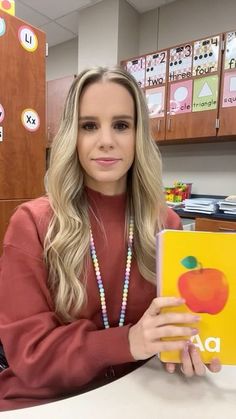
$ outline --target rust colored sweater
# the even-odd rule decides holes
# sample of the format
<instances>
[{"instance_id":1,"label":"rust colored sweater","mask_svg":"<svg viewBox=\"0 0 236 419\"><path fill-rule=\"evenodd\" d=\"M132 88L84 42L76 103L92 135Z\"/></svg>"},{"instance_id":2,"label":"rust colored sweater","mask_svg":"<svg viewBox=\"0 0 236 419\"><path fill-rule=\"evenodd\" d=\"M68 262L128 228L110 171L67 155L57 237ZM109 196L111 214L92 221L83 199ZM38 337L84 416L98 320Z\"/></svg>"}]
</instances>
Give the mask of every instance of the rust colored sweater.
<instances>
[{"instance_id":1,"label":"rust colored sweater","mask_svg":"<svg viewBox=\"0 0 236 419\"><path fill-rule=\"evenodd\" d=\"M54 305L47 284L47 270L43 260L43 243L51 213L47 196L23 204L17 210L11 219L4 241L4 247L0 267L0 340L4 347L9 367L0 373L0 410L14 409L43 403L82 392L90 382L90 384L103 377L108 367L112 365L116 369L122 364L135 364L129 349L128 336L129 327L137 322L148 307L156 294L156 288L140 276L135 259L132 263L126 320L124 327L117 327L121 305L126 256L126 246L124 242L124 219L126 200L125 195L113 196L106 196L88 189L88 199L93 211L103 222L107 239L105 239L95 220L94 215L90 211L90 219L106 295L107 308L110 325L109 329L103 329L98 289L92 263L89 264L87 279L88 302L85 308L81 311L79 319L69 324L62 324L54 312ZM180 220L174 212L169 210L166 228L181 228Z\"/></svg>"}]
</instances>

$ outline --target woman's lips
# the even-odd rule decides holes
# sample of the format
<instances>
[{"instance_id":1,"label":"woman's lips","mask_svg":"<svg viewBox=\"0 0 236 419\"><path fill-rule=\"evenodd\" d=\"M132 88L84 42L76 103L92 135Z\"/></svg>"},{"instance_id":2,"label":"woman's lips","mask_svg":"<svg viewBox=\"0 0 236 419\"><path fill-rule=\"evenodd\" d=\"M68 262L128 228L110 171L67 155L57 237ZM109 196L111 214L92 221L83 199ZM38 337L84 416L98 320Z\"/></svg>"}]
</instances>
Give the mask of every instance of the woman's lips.
<instances>
[{"instance_id":1,"label":"woman's lips","mask_svg":"<svg viewBox=\"0 0 236 419\"><path fill-rule=\"evenodd\" d=\"M100 158L98 159L93 159L96 163L102 166L111 166L119 162L120 160L121 159L107 158Z\"/></svg>"}]
</instances>

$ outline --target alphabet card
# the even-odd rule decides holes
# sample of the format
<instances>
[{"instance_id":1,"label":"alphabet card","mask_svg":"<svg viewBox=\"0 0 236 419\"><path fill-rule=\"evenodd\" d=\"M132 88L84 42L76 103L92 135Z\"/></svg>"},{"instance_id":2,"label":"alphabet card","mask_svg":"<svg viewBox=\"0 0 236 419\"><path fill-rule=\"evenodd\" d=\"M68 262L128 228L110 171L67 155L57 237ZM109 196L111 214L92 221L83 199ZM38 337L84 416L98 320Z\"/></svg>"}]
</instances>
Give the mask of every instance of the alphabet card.
<instances>
[{"instance_id":1,"label":"alphabet card","mask_svg":"<svg viewBox=\"0 0 236 419\"><path fill-rule=\"evenodd\" d=\"M166 82L166 78L167 58L167 51L161 51L146 56L146 87L155 87L156 85L160 85Z\"/></svg>"},{"instance_id":2,"label":"alphabet card","mask_svg":"<svg viewBox=\"0 0 236 419\"><path fill-rule=\"evenodd\" d=\"M15 1L11 0L0 0L0 10L4 10L3 11L14 16L15 14Z\"/></svg>"},{"instance_id":3,"label":"alphabet card","mask_svg":"<svg viewBox=\"0 0 236 419\"><path fill-rule=\"evenodd\" d=\"M236 106L236 71L225 72L224 77L223 93L222 102L222 107L231 107Z\"/></svg>"},{"instance_id":4,"label":"alphabet card","mask_svg":"<svg viewBox=\"0 0 236 419\"><path fill-rule=\"evenodd\" d=\"M187 44L185 45L181 45L175 48L171 48L170 50L169 67L169 81L175 81L184 79L188 78L192 76L192 46L191 44Z\"/></svg>"},{"instance_id":5,"label":"alphabet card","mask_svg":"<svg viewBox=\"0 0 236 419\"><path fill-rule=\"evenodd\" d=\"M186 113L191 112L192 108L192 80L185 80L187 81L182 81L175 83L171 83L170 90L170 94L169 111L171 115L173 115L181 113Z\"/></svg>"},{"instance_id":6,"label":"alphabet card","mask_svg":"<svg viewBox=\"0 0 236 419\"><path fill-rule=\"evenodd\" d=\"M6 31L6 25L5 21L1 16L0 18L0 37L4 35L5 35Z\"/></svg>"},{"instance_id":7,"label":"alphabet card","mask_svg":"<svg viewBox=\"0 0 236 419\"><path fill-rule=\"evenodd\" d=\"M146 62L145 57L141 57L130 61L127 61L126 66L127 71L135 78L141 88L144 88L145 84L145 74Z\"/></svg>"},{"instance_id":8,"label":"alphabet card","mask_svg":"<svg viewBox=\"0 0 236 419\"><path fill-rule=\"evenodd\" d=\"M157 270L157 296L174 296L183 298L186 302L180 306L166 309L162 311L192 313L200 316L200 322L189 325L199 330L198 334L193 336L185 336L184 339L191 341L199 350L204 363L208 363L215 357L219 358L222 364L236 365L236 330L235 326L236 310L236 266L235 259L236 233L227 233L180 230L164 230L157 234L156 258ZM171 352L161 352L160 359L164 362L181 362L179 350ZM162 340L176 340L181 338L166 338Z\"/></svg>"},{"instance_id":9,"label":"alphabet card","mask_svg":"<svg viewBox=\"0 0 236 419\"><path fill-rule=\"evenodd\" d=\"M236 69L236 32L230 32L226 34L225 59L224 69L226 70L229 69Z\"/></svg>"},{"instance_id":10,"label":"alphabet card","mask_svg":"<svg viewBox=\"0 0 236 419\"><path fill-rule=\"evenodd\" d=\"M218 69L219 52L220 44L220 39L219 35L214 37L194 42L193 65L193 76L203 76L209 73L216 72Z\"/></svg>"}]
</instances>

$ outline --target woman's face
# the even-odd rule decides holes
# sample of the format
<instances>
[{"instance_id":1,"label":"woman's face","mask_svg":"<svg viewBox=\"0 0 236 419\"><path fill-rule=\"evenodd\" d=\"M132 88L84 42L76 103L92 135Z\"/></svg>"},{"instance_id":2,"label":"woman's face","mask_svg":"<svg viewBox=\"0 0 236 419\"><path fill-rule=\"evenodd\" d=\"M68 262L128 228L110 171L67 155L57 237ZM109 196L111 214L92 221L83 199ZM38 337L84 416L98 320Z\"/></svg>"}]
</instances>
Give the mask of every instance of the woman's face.
<instances>
[{"instance_id":1,"label":"woman's face","mask_svg":"<svg viewBox=\"0 0 236 419\"><path fill-rule=\"evenodd\" d=\"M135 108L133 98L126 88L116 83L109 81L101 81L92 84L85 88L80 99L79 124L77 146L78 155L80 163L84 170L85 176L85 184L89 187L102 193L109 195L119 194L125 191L126 187L127 173L133 162L135 150Z\"/></svg>"}]
</instances>

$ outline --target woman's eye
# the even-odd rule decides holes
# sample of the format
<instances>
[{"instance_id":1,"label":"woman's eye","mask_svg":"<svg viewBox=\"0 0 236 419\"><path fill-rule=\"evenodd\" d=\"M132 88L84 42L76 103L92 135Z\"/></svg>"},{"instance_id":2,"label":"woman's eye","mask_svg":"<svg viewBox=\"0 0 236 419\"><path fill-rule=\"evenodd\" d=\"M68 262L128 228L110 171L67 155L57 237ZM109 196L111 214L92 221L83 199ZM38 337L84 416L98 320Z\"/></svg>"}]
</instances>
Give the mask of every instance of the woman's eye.
<instances>
[{"instance_id":1,"label":"woman's eye","mask_svg":"<svg viewBox=\"0 0 236 419\"><path fill-rule=\"evenodd\" d=\"M122 131L128 128L129 124L128 126L128 123L124 122L117 122L114 126L114 128L120 131Z\"/></svg>"},{"instance_id":2,"label":"woman's eye","mask_svg":"<svg viewBox=\"0 0 236 419\"><path fill-rule=\"evenodd\" d=\"M96 124L93 122L87 122L82 125L82 129L86 130L87 131L92 131L96 129Z\"/></svg>"}]
</instances>

